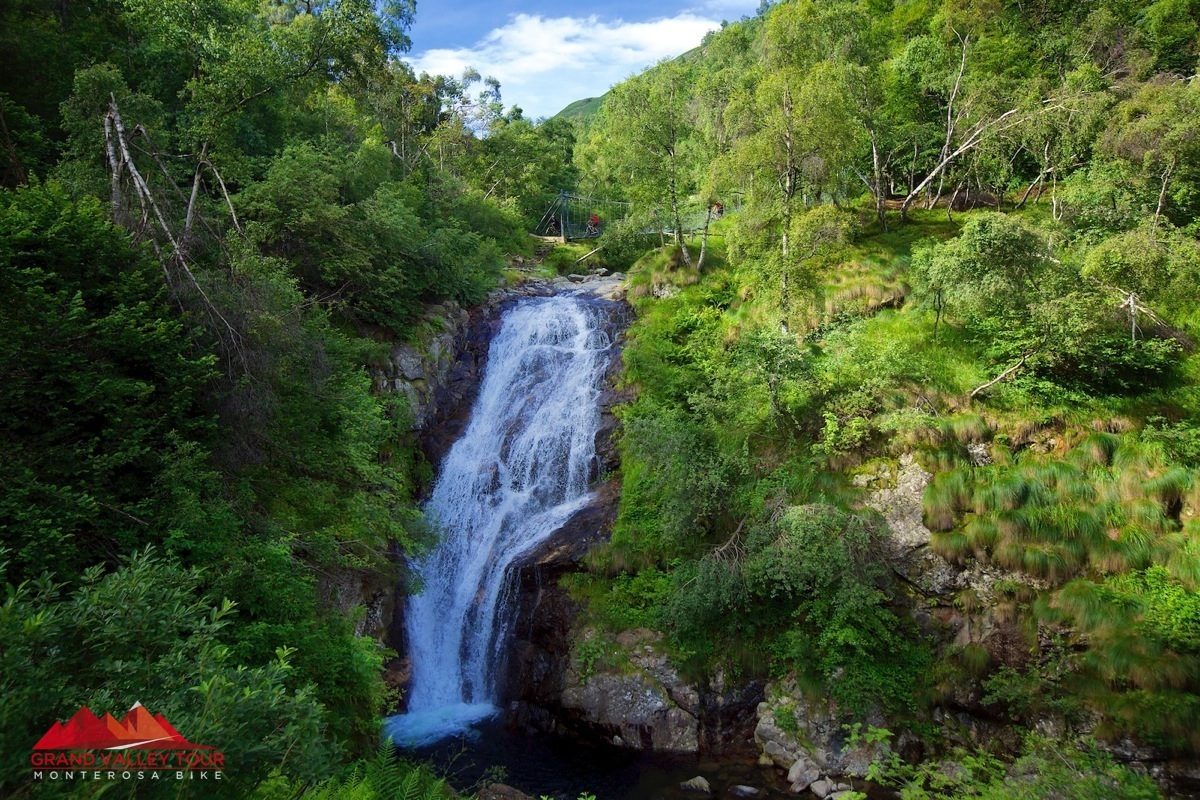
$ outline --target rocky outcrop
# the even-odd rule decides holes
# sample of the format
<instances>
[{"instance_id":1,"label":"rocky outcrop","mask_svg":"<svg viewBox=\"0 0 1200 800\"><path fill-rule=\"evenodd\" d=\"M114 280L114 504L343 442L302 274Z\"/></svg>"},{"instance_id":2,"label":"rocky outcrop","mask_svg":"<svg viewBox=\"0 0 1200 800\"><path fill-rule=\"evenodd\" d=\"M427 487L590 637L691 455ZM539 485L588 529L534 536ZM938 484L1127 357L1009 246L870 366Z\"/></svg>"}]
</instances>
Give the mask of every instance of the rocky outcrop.
<instances>
[{"instance_id":1,"label":"rocky outcrop","mask_svg":"<svg viewBox=\"0 0 1200 800\"><path fill-rule=\"evenodd\" d=\"M557 729L556 714L570 667L572 631L576 624L579 606L559 583L564 575L582 570L582 559L591 546L607 538L615 517L619 487L615 481L609 481L598 489L592 501L521 562L514 577L515 608L510 626L511 641L505 675L510 722L520 728L549 732Z\"/></svg>"},{"instance_id":2,"label":"rocky outcrop","mask_svg":"<svg viewBox=\"0 0 1200 800\"><path fill-rule=\"evenodd\" d=\"M595 631L585 631L580 640L581 649L589 652L599 646L611 649L609 653L598 654L592 663L574 663L568 672L560 701L560 713L567 726L607 738L617 746L657 752L698 753L700 749L699 696L693 688L682 681L665 656L655 651L662 634L640 629L621 633L616 643L601 643ZM611 658L615 663L599 666L599 658Z\"/></svg>"},{"instance_id":3,"label":"rocky outcrop","mask_svg":"<svg viewBox=\"0 0 1200 800\"><path fill-rule=\"evenodd\" d=\"M521 721L538 729L637 750L707 755L750 755L753 745L754 710L762 696L762 685L756 682L736 687L726 686L722 675L716 675L708 685L698 685L683 679L662 648L663 634L645 629L625 631L608 641L593 629L574 632L574 648L570 651L566 669L541 702L535 716L527 704Z\"/></svg>"},{"instance_id":4,"label":"rocky outcrop","mask_svg":"<svg viewBox=\"0 0 1200 800\"><path fill-rule=\"evenodd\" d=\"M533 798L509 785L493 782L485 785L474 795L478 800L533 800Z\"/></svg>"},{"instance_id":5,"label":"rocky outcrop","mask_svg":"<svg viewBox=\"0 0 1200 800\"><path fill-rule=\"evenodd\" d=\"M758 720L753 735L761 750L762 758L789 772L789 781L793 784L803 781L811 783L820 775L863 777L871 763L888 752L888 746L880 743L852 745L843 725L853 720L867 726L884 727L883 717L874 711L865 718L846 719L831 700L811 700L805 697L793 681L786 681L767 687L767 699L758 706Z\"/></svg>"},{"instance_id":6,"label":"rocky outcrop","mask_svg":"<svg viewBox=\"0 0 1200 800\"><path fill-rule=\"evenodd\" d=\"M389 639L389 627L394 611L393 579L389 576L372 571L343 568L332 568L321 572L317 582L317 596L325 607L337 610L347 617L354 617L357 607L365 610L355 621L355 634L359 636L369 636L385 642Z\"/></svg>"}]
</instances>

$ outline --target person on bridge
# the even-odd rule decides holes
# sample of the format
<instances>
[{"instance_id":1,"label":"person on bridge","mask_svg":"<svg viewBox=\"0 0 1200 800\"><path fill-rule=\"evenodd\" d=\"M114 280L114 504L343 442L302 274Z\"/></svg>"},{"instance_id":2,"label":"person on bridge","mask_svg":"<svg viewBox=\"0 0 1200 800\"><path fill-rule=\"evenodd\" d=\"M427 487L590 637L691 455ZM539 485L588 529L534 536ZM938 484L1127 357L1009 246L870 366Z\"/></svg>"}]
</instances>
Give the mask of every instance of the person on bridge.
<instances>
[{"instance_id":1,"label":"person on bridge","mask_svg":"<svg viewBox=\"0 0 1200 800\"><path fill-rule=\"evenodd\" d=\"M594 213L588 218L586 230L588 235L599 235L600 220L598 216Z\"/></svg>"}]
</instances>

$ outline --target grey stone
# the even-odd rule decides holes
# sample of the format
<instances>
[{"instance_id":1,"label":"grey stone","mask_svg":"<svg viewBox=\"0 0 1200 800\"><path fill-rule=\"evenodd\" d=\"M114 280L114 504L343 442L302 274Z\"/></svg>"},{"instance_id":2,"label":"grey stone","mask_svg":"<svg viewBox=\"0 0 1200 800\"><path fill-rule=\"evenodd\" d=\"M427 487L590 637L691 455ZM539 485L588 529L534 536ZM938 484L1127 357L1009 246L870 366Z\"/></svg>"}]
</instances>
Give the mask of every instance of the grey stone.
<instances>
[{"instance_id":1,"label":"grey stone","mask_svg":"<svg viewBox=\"0 0 1200 800\"><path fill-rule=\"evenodd\" d=\"M832 784L826 778L812 783L809 788L811 792L819 798L826 798L832 792Z\"/></svg>"},{"instance_id":2,"label":"grey stone","mask_svg":"<svg viewBox=\"0 0 1200 800\"><path fill-rule=\"evenodd\" d=\"M421 355L408 345L402 345L393 351L392 360L400 374L407 380L414 380L425 377L426 373Z\"/></svg>"},{"instance_id":3,"label":"grey stone","mask_svg":"<svg viewBox=\"0 0 1200 800\"><path fill-rule=\"evenodd\" d=\"M789 768L787 779L789 783L794 783L799 780L804 774L820 770L818 766L807 753L802 753ZM816 780L818 778L814 777L808 781Z\"/></svg>"},{"instance_id":4,"label":"grey stone","mask_svg":"<svg viewBox=\"0 0 1200 800\"><path fill-rule=\"evenodd\" d=\"M478 792L477 796L478 800L534 800L531 797L510 786L499 783L492 783L485 786Z\"/></svg>"},{"instance_id":5,"label":"grey stone","mask_svg":"<svg viewBox=\"0 0 1200 800\"><path fill-rule=\"evenodd\" d=\"M790 788L793 793L799 793L809 788L809 786L820 778L820 773L818 769L813 768L804 771L798 774L795 779L791 779L791 774L789 773Z\"/></svg>"},{"instance_id":6,"label":"grey stone","mask_svg":"<svg viewBox=\"0 0 1200 800\"><path fill-rule=\"evenodd\" d=\"M758 719L754 735L762 753L771 758L773 763L791 773L797 762L803 759L807 762L796 771L797 775L809 769L828 774L864 776L873 761L886 753L888 748L885 744L849 747L843 725L845 721L832 701L809 701L792 681L767 687L767 696L775 699L759 704ZM797 729L782 730L775 719L777 714L787 713L795 718ZM873 711L860 720L866 725L882 727L885 721L877 711Z\"/></svg>"},{"instance_id":7,"label":"grey stone","mask_svg":"<svg viewBox=\"0 0 1200 800\"><path fill-rule=\"evenodd\" d=\"M697 776L680 784L680 790L698 792L707 794L711 793L710 783L702 776Z\"/></svg>"},{"instance_id":8,"label":"grey stone","mask_svg":"<svg viewBox=\"0 0 1200 800\"><path fill-rule=\"evenodd\" d=\"M888 525L890 539L907 551L928 545L933 534L924 525L922 503L925 488L933 477L917 463L912 453L905 453L900 459L893 486L885 486L872 491L865 504L882 514ZM855 483L865 480L863 476L856 476Z\"/></svg>"},{"instance_id":9,"label":"grey stone","mask_svg":"<svg viewBox=\"0 0 1200 800\"><path fill-rule=\"evenodd\" d=\"M679 678L665 657L645 649L662 635L645 629L620 634L618 645L627 652L633 671L601 671L585 679L572 671L562 692L561 703L564 709L577 711L588 722L617 730L626 747L664 752L695 753L699 751L698 693Z\"/></svg>"},{"instance_id":10,"label":"grey stone","mask_svg":"<svg viewBox=\"0 0 1200 800\"><path fill-rule=\"evenodd\" d=\"M972 466L985 466L993 463L991 456L985 443L978 442L967 445L968 455L969 460Z\"/></svg>"},{"instance_id":11,"label":"grey stone","mask_svg":"<svg viewBox=\"0 0 1200 800\"><path fill-rule=\"evenodd\" d=\"M728 792L731 796L739 798L756 798L763 794L762 790L746 785L736 785L729 787Z\"/></svg>"}]
</instances>

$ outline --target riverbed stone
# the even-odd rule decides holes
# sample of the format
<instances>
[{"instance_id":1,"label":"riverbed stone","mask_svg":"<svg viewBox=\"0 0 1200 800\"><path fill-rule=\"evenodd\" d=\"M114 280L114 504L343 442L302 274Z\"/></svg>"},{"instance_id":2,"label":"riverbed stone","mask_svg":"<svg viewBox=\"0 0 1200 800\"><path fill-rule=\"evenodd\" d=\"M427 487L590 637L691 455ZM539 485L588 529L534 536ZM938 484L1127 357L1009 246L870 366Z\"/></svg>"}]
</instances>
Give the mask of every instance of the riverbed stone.
<instances>
[{"instance_id":1,"label":"riverbed stone","mask_svg":"<svg viewBox=\"0 0 1200 800\"><path fill-rule=\"evenodd\" d=\"M730 796L744 800L750 800L761 796L765 793L760 789L748 785L740 784L729 787L727 791Z\"/></svg>"},{"instance_id":2,"label":"riverbed stone","mask_svg":"<svg viewBox=\"0 0 1200 800\"><path fill-rule=\"evenodd\" d=\"M787 779L789 783L794 783L799 780L805 774L815 771L819 768L806 753L802 753L794 762L789 769Z\"/></svg>"},{"instance_id":3,"label":"riverbed stone","mask_svg":"<svg viewBox=\"0 0 1200 800\"><path fill-rule=\"evenodd\" d=\"M832 783L826 779L820 779L812 783L809 788L811 792L819 798L826 798L832 792Z\"/></svg>"},{"instance_id":4,"label":"riverbed stone","mask_svg":"<svg viewBox=\"0 0 1200 800\"><path fill-rule=\"evenodd\" d=\"M512 787L505 784L492 782L486 785L476 793L477 800L534 800L530 796Z\"/></svg>"},{"instance_id":5,"label":"riverbed stone","mask_svg":"<svg viewBox=\"0 0 1200 800\"><path fill-rule=\"evenodd\" d=\"M709 782L703 776L696 776L680 784L680 789L686 791L710 794L711 790Z\"/></svg>"},{"instance_id":6,"label":"riverbed stone","mask_svg":"<svg viewBox=\"0 0 1200 800\"><path fill-rule=\"evenodd\" d=\"M796 779L790 782L790 791L794 793L800 793L806 790L816 781L820 779L820 772L815 769L810 769L799 774Z\"/></svg>"}]
</instances>

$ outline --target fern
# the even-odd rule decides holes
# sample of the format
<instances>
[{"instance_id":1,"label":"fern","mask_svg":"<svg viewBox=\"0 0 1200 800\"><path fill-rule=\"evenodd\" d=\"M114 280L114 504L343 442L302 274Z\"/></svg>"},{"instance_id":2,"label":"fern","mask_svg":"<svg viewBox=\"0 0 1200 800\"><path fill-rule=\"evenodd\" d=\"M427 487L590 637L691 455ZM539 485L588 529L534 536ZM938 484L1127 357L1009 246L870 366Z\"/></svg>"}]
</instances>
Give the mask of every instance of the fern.
<instances>
[{"instance_id":1,"label":"fern","mask_svg":"<svg viewBox=\"0 0 1200 800\"><path fill-rule=\"evenodd\" d=\"M372 758L357 762L349 768L341 779L333 779L305 792L301 796L307 800L446 800L454 795L443 778L439 778L428 766L411 764L396 757L391 739L383 741Z\"/></svg>"}]
</instances>

